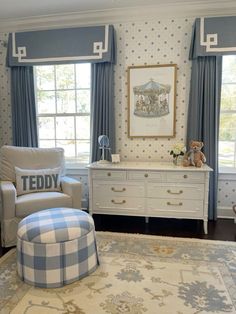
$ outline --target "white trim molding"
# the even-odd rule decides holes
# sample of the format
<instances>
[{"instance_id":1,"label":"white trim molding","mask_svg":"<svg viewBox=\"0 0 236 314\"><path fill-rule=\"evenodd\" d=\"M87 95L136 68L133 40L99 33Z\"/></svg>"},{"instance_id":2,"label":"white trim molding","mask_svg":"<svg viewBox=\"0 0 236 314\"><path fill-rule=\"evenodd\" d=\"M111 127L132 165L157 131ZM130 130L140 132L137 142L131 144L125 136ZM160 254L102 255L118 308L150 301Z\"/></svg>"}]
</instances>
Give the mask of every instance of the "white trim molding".
<instances>
[{"instance_id":1,"label":"white trim molding","mask_svg":"<svg viewBox=\"0 0 236 314\"><path fill-rule=\"evenodd\" d=\"M236 0L226 0L222 1L218 0L204 0L206 1L197 0L192 2L181 1L156 5L147 5L146 3L142 6L138 6L123 8L117 8L102 10L94 10L62 14L46 15L13 19L4 19L0 20L0 26L1 32L9 32L55 28L98 25L123 22L143 20L155 20L158 18L173 17L177 18L213 16L225 15L232 16L236 14Z\"/></svg>"},{"instance_id":2,"label":"white trim molding","mask_svg":"<svg viewBox=\"0 0 236 314\"><path fill-rule=\"evenodd\" d=\"M228 173L224 172L226 173L219 173L218 180L219 181L236 181L236 173L234 172Z\"/></svg>"},{"instance_id":3,"label":"white trim molding","mask_svg":"<svg viewBox=\"0 0 236 314\"><path fill-rule=\"evenodd\" d=\"M217 209L217 218L222 218L235 219L236 217L233 212L232 207L224 207L219 206Z\"/></svg>"}]
</instances>

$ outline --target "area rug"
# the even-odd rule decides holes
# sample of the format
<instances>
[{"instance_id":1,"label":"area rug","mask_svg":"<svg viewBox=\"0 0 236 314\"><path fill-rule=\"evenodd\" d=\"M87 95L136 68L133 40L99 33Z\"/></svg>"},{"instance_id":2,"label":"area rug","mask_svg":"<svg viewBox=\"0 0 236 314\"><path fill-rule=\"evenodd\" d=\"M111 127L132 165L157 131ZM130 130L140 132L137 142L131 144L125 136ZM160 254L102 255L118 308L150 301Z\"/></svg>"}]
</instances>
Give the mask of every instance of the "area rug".
<instances>
[{"instance_id":1,"label":"area rug","mask_svg":"<svg viewBox=\"0 0 236 314\"><path fill-rule=\"evenodd\" d=\"M32 287L20 281L16 273L16 256L15 249L7 253L0 261L0 313L27 314L61 313L66 314L97 314L104 313L117 314L121 313L136 314L146 313L151 314L187 314L210 313L236 313L236 242L230 242L175 238L102 232L97 232L97 236L100 259L100 265L96 271L88 277L62 288L54 289L42 289Z\"/></svg>"}]
</instances>

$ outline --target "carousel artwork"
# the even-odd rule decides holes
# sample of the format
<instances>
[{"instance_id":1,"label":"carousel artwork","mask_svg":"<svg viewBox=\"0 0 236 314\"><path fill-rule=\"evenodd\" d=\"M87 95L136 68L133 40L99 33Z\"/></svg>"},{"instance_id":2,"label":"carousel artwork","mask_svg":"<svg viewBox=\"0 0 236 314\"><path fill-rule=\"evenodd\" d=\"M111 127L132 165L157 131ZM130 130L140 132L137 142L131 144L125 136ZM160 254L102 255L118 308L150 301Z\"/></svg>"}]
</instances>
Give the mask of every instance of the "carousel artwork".
<instances>
[{"instance_id":1,"label":"carousel artwork","mask_svg":"<svg viewBox=\"0 0 236 314\"><path fill-rule=\"evenodd\" d=\"M159 117L164 116L169 114L169 96L171 89L171 85L161 84L157 82L156 83L153 79L149 79L151 80L143 85L133 87L134 99L134 115L142 117Z\"/></svg>"}]
</instances>

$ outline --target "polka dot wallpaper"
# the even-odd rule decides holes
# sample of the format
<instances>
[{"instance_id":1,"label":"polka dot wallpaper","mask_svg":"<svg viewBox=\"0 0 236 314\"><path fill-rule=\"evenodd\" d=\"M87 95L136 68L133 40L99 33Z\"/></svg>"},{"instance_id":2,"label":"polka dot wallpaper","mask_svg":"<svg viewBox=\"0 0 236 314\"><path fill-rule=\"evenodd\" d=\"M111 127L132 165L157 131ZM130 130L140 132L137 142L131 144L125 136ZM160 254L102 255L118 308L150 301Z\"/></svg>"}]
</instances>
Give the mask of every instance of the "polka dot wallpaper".
<instances>
[{"instance_id":1,"label":"polka dot wallpaper","mask_svg":"<svg viewBox=\"0 0 236 314\"><path fill-rule=\"evenodd\" d=\"M11 144L12 142L12 137L11 114L11 110L10 89L10 85L9 81L10 77L9 74L9 70L6 66L6 55L7 49L6 47L8 38L8 34L0 33L0 144L1 146L5 144Z\"/></svg>"},{"instance_id":2,"label":"polka dot wallpaper","mask_svg":"<svg viewBox=\"0 0 236 314\"><path fill-rule=\"evenodd\" d=\"M231 180L227 179L221 179L221 177L218 183L218 206L221 207L232 207L235 203L236 205L236 178L232 178Z\"/></svg>"},{"instance_id":3,"label":"polka dot wallpaper","mask_svg":"<svg viewBox=\"0 0 236 314\"><path fill-rule=\"evenodd\" d=\"M120 154L122 160L152 161L171 160L170 151L173 145L177 142L184 142L186 133L186 116L190 76L190 70L191 64L188 60L188 56L191 37L193 20L191 19L172 19L158 20L154 21L146 21L134 23L114 24L116 30L117 38L117 64L115 70L115 94L116 116L116 153ZM157 65L159 64L177 64L177 83L176 88L177 92L176 99L176 138L128 138L128 110L127 87L127 67L135 65Z\"/></svg>"},{"instance_id":4,"label":"polka dot wallpaper","mask_svg":"<svg viewBox=\"0 0 236 314\"><path fill-rule=\"evenodd\" d=\"M120 154L121 160L152 161L170 161L171 157L169 153L173 145L178 142L185 142L186 134L186 125L188 101L191 67L191 63L188 58L192 29L194 18L157 19L156 20L118 23L113 25L116 29L117 41L117 63L115 67L115 95L116 153ZM176 138L128 138L128 110L127 87L127 70L128 66L144 65L157 65L160 64L177 64L176 101ZM6 49L5 44L7 40L8 34L0 33L0 145L12 143L11 115L9 73L5 65L6 55ZM236 181L226 180L219 180L219 191L218 206L230 208L235 201ZM83 185L83 197L85 204L88 197L87 175L77 173L76 176L81 178Z\"/></svg>"}]
</instances>

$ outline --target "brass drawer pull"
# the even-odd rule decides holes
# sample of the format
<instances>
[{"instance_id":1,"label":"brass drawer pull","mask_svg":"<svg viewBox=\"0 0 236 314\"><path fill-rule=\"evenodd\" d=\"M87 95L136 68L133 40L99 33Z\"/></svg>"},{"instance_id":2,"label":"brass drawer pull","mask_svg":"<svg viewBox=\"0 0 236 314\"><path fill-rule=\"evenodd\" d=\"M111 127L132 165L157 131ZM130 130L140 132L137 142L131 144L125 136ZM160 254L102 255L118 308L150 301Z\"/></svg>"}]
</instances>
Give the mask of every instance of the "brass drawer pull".
<instances>
[{"instance_id":1,"label":"brass drawer pull","mask_svg":"<svg viewBox=\"0 0 236 314\"><path fill-rule=\"evenodd\" d=\"M188 178L188 175L184 175L183 178Z\"/></svg>"},{"instance_id":2,"label":"brass drawer pull","mask_svg":"<svg viewBox=\"0 0 236 314\"><path fill-rule=\"evenodd\" d=\"M174 194L178 195L183 193L183 191L181 190L178 192L172 192L171 190L167 190L168 193L170 194Z\"/></svg>"},{"instance_id":3,"label":"brass drawer pull","mask_svg":"<svg viewBox=\"0 0 236 314\"><path fill-rule=\"evenodd\" d=\"M184 204L182 202L178 203L175 203L167 202L167 205L176 206L181 206Z\"/></svg>"},{"instance_id":4,"label":"brass drawer pull","mask_svg":"<svg viewBox=\"0 0 236 314\"><path fill-rule=\"evenodd\" d=\"M123 188L119 190L114 188L113 186L111 189L113 192L122 192L126 191L126 188Z\"/></svg>"},{"instance_id":5,"label":"brass drawer pull","mask_svg":"<svg viewBox=\"0 0 236 314\"><path fill-rule=\"evenodd\" d=\"M147 178L148 176L147 172L144 176Z\"/></svg>"},{"instance_id":6,"label":"brass drawer pull","mask_svg":"<svg viewBox=\"0 0 236 314\"><path fill-rule=\"evenodd\" d=\"M119 202L114 200L111 200L112 203L117 204L123 204L127 202L124 200L123 200Z\"/></svg>"},{"instance_id":7,"label":"brass drawer pull","mask_svg":"<svg viewBox=\"0 0 236 314\"><path fill-rule=\"evenodd\" d=\"M111 173L109 172L108 171L107 176L111 176Z\"/></svg>"}]
</instances>

